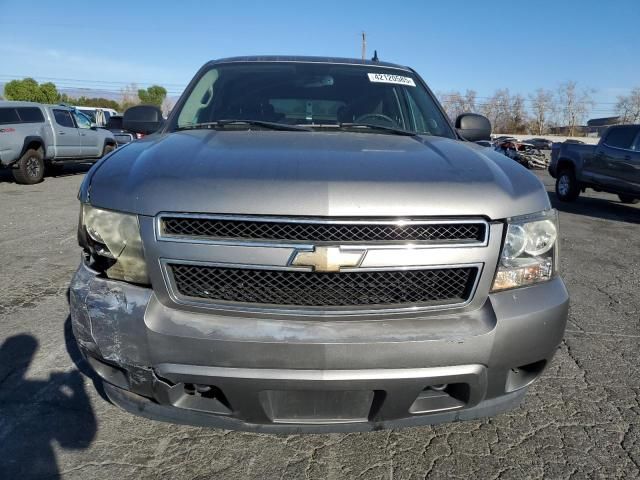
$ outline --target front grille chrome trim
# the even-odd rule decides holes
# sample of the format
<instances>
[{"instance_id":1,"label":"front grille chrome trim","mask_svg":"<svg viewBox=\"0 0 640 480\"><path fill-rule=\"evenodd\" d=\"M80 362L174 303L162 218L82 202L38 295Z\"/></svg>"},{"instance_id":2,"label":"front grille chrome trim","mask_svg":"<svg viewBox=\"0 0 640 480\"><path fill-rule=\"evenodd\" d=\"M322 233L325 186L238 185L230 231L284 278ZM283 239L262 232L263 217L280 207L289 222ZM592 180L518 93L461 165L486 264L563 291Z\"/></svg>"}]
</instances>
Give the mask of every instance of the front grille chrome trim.
<instances>
[{"instance_id":1,"label":"front grille chrome trim","mask_svg":"<svg viewBox=\"0 0 640 480\"><path fill-rule=\"evenodd\" d=\"M378 248L383 245L387 248L463 248L488 246L489 240L490 223L484 219L475 217L467 218L359 218L337 217L332 218L310 217L296 217L245 215L181 213L161 212L155 218L155 236L158 241L213 245L243 246L285 248L305 248L310 249L317 245L339 245L345 248ZM309 224L326 225L444 225L471 224L483 226L484 234L482 240L427 241L421 240L410 241L382 240L373 242L369 241L299 241L226 238L217 238L167 234L163 227L165 218L178 218L229 221L271 223Z\"/></svg>"},{"instance_id":2,"label":"front grille chrome trim","mask_svg":"<svg viewBox=\"0 0 640 480\"><path fill-rule=\"evenodd\" d=\"M256 304L219 301L183 296L178 291L171 264L192 265L197 266L242 269L294 271L308 272L310 269L302 267L239 264L231 263L177 260L161 258L160 263L166 286L171 300L177 304L220 311L258 314L281 315L336 317L367 315L418 313L424 311L445 311L464 308L474 300L479 282L483 275L483 263L448 264L442 265L409 266L390 268L376 269L361 268L344 270L346 271L387 271L410 270L435 270L459 268L476 268L476 274L467 299L462 302L436 304L432 305L404 305L398 306L382 305L378 307L364 306L342 307L326 307L322 308L303 306L257 306Z\"/></svg>"}]
</instances>

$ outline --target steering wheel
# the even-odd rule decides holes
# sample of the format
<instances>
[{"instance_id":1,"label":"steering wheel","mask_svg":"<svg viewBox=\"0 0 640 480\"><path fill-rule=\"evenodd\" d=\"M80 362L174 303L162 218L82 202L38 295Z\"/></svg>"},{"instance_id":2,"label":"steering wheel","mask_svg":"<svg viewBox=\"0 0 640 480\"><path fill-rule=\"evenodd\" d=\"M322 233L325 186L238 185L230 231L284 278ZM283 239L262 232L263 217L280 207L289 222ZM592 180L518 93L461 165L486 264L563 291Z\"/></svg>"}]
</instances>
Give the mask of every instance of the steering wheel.
<instances>
[{"instance_id":1,"label":"steering wheel","mask_svg":"<svg viewBox=\"0 0 640 480\"><path fill-rule=\"evenodd\" d=\"M397 126L397 123L390 117L386 115L379 113L368 113L362 115L355 119L355 123L366 123L366 119L381 119L389 123L394 126Z\"/></svg>"}]
</instances>

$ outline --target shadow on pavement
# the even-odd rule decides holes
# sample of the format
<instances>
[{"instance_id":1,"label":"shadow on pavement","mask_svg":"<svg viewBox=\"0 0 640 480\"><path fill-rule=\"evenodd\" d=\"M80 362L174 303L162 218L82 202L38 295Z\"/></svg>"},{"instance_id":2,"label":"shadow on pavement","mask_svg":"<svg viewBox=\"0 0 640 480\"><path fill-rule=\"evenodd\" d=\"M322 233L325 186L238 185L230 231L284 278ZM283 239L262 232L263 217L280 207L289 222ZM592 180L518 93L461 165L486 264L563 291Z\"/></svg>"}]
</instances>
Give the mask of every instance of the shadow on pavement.
<instances>
[{"instance_id":1,"label":"shadow on pavement","mask_svg":"<svg viewBox=\"0 0 640 480\"><path fill-rule=\"evenodd\" d=\"M573 214L587 216L594 218L624 222L635 224L640 224L640 209L634 206L620 203L613 195L611 200L605 199L582 196L578 197L574 202L560 202L554 192L549 191L548 194L553 207L560 211Z\"/></svg>"},{"instance_id":2,"label":"shadow on pavement","mask_svg":"<svg viewBox=\"0 0 640 480\"><path fill-rule=\"evenodd\" d=\"M86 173L93 165L96 161L91 161L89 162L79 162L60 164L46 170L45 176L43 181L45 181L49 178L54 178L78 175ZM0 168L0 183L16 183L10 168Z\"/></svg>"},{"instance_id":3,"label":"shadow on pavement","mask_svg":"<svg viewBox=\"0 0 640 480\"><path fill-rule=\"evenodd\" d=\"M97 422L88 396L85 390L81 373L77 370L66 372L52 372L47 379L28 379L25 375L38 349L38 341L32 335L20 334L6 339L0 347L0 421L0 478L6 479L31 478L59 478L60 474L53 448L55 443L64 449L87 449L97 432Z\"/></svg>"}]
</instances>

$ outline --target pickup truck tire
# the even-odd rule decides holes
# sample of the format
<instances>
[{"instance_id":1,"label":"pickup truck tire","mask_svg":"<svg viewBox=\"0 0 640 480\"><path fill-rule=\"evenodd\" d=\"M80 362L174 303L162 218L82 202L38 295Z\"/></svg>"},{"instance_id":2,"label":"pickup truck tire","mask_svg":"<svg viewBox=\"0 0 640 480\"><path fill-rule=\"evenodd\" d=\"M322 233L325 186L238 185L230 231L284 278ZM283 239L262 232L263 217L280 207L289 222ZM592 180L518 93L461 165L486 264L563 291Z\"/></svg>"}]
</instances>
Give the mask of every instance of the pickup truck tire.
<instances>
[{"instance_id":1,"label":"pickup truck tire","mask_svg":"<svg viewBox=\"0 0 640 480\"><path fill-rule=\"evenodd\" d=\"M114 150L115 150L116 147L114 145L110 144L106 144L103 149L102 156L100 157L103 157Z\"/></svg>"},{"instance_id":2,"label":"pickup truck tire","mask_svg":"<svg viewBox=\"0 0 640 480\"><path fill-rule=\"evenodd\" d=\"M620 194L622 195L618 195L621 202L621 203L628 204L636 204L640 202L640 199L628 195L624 195Z\"/></svg>"},{"instance_id":3,"label":"pickup truck tire","mask_svg":"<svg viewBox=\"0 0 640 480\"><path fill-rule=\"evenodd\" d=\"M12 171L15 181L20 184L35 184L40 182L43 180L45 169L42 153L34 149L28 149L18 161L14 165Z\"/></svg>"},{"instance_id":4,"label":"pickup truck tire","mask_svg":"<svg viewBox=\"0 0 640 480\"><path fill-rule=\"evenodd\" d=\"M556 180L556 184L555 188L557 197L560 201L567 202L574 201L579 196L580 188L575 173L572 169L564 169L560 171Z\"/></svg>"}]
</instances>

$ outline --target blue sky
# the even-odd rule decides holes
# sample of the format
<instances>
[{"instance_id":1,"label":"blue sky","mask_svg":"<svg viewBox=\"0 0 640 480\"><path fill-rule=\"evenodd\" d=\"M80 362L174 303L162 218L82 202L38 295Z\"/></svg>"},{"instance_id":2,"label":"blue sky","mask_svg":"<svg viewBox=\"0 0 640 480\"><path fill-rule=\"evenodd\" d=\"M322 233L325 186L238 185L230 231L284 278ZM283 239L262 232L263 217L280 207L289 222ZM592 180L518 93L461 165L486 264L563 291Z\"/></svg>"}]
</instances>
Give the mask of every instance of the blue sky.
<instances>
[{"instance_id":1,"label":"blue sky","mask_svg":"<svg viewBox=\"0 0 640 480\"><path fill-rule=\"evenodd\" d=\"M539 87L554 89L563 81L574 80L581 86L597 89L594 98L598 103L592 116L606 115L617 97L640 83L640 0L598 1L418 1L389 2L361 1L213 1L143 2L47 1L0 0L0 83L14 77L55 78L60 86L85 86L117 91L127 82L164 84L171 94L177 94L207 59L248 54L291 54L359 57L361 31L367 31L369 56L377 49L381 59L413 66L435 91L475 89L482 98L500 87L527 94Z\"/></svg>"}]
</instances>

